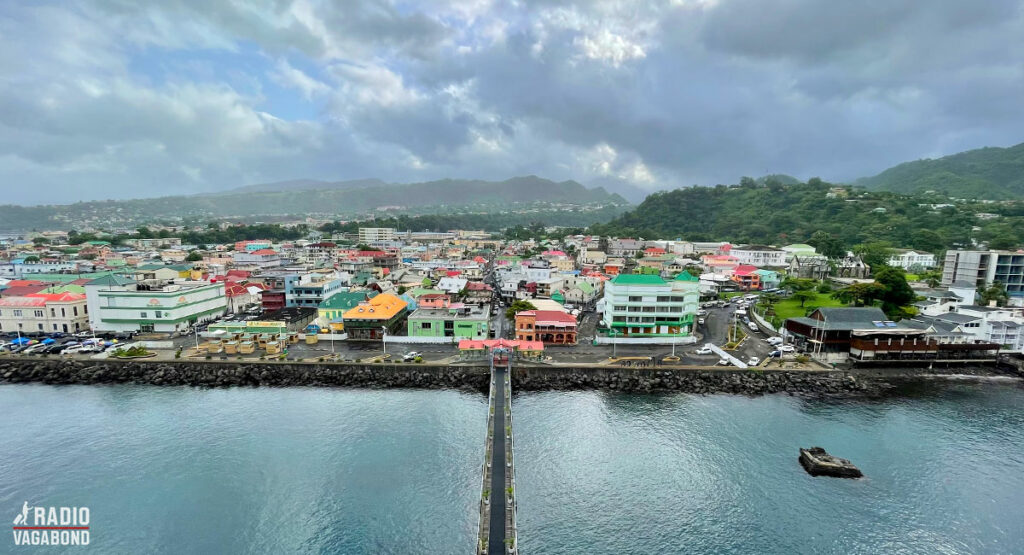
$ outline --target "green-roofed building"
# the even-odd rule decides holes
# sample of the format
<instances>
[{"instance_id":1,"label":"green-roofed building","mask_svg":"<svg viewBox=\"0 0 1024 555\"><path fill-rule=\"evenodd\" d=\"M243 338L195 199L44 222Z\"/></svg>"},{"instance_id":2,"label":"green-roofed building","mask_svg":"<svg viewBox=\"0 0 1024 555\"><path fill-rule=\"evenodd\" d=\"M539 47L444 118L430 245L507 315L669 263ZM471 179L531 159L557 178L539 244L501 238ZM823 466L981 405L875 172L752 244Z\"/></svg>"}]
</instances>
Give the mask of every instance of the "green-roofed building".
<instances>
[{"instance_id":1,"label":"green-roofed building","mask_svg":"<svg viewBox=\"0 0 1024 555\"><path fill-rule=\"evenodd\" d=\"M353 291L341 291L334 294L323 301L318 305L318 321L321 327L328 327L333 331L340 332L344 330L342 319L343 314L350 309L358 305L360 302L368 300L378 293L372 290Z\"/></svg>"},{"instance_id":2,"label":"green-roofed building","mask_svg":"<svg viewBox=\"0 0 1024 555\"><path fill-rule=\"evenodd\" d=\"M692 335L699 299L699 279L683 271L673 281L666 281L657 275L620 274L605 285L604 309L601 328L608 334L617 337L683 337Z\"/></svg>"}]
</instances>

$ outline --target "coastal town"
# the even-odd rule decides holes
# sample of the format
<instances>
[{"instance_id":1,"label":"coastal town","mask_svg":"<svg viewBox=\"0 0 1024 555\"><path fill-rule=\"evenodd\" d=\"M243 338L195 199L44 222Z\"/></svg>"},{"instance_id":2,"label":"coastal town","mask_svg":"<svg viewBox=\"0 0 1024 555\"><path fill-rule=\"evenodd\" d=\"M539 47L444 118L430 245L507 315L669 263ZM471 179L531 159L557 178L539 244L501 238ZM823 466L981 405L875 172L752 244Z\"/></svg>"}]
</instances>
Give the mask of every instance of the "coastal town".
<instances>
[{"instance_id":1,"label":"coastal town","mask_svg":"<svg viewBox=\"0 0 1024 555\"><path fill-rule=\"evenodd\" d=\"M90 232L86 241L76 232L44 231L0 237L0 345L9 357L54 356L96 359L131 356L202 360L286 360L456 364L484 360L496 349L510 349L517 358L540 364L643 366L679 365L793 369L868 366L984 365L1024 353L1024 250L953 250L937 253L893 247L870 253L822 253L809 243L778 245L596 236L547 227L542 237L510 238L506 234L467 230L416 232L368 225L357 232L328 234L316 230L291 240L249 239L217 244L187 244L179 237L187 228L154 226L135 236Z\"/></svg>"}]
</instances>

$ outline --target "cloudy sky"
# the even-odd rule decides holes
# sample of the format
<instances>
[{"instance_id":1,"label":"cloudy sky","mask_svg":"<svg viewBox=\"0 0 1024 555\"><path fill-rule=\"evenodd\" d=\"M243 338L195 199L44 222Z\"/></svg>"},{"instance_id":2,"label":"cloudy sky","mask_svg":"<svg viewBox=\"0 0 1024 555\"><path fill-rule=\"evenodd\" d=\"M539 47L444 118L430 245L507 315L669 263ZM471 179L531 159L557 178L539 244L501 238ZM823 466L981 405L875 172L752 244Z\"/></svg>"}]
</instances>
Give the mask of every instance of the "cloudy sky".
<instances>
[{"instance_id":1,"label":"cloudy sky","mask_svg":"<svg viewBox=\"0 0 1024 555\"><path fill-rule=\"evenodd\" d=\"M0 202L37 203L211 191L254 183L298 178L341 179L376 177L395 182L451 177L498 179L527 174L592 183L603 178L622 179L648 189L736 182L739 176L779 172L839 181L872 174L898 162L989 145L1006 147L1024 140L1024 1L888 0L884 2L785 0L564 1L560 0L349 1L98 0L0 3Z\"/></svg>"}]
</instances>

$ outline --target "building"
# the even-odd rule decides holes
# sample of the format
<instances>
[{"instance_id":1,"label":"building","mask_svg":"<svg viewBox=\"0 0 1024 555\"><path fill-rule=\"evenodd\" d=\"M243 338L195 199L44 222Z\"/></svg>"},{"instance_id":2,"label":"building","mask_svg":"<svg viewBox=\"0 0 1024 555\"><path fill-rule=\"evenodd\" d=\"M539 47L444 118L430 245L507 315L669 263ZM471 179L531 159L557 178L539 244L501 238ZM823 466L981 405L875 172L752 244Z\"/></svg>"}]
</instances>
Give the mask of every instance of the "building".
<instances>
[{"instance_id":1,"label":"building","mask_svg":"<svg viewBox=\"0 0 1024 555\"><path fill-rule=\"evenodd\" d=\"M791 261L794 257L808 257L817 255L815 247L807 244L789 244L780 248L785 252L785 258L787 262Z\"/></svg>"},{"instance_id":2,"label":"building","mask_svg":"<svg viewBox=\"0 0 1024 555\"><path fill-rule=\"evenodd\" d=\"M343 325L349 339L364 340L379 340L383 338L385 328L388 334L395 334L400 327L406 315L407 309L407 303L399 297L385 293L376 296L367 301L360 303L343 314Z\"/></svg>"},{"instance_id":3,"label":"building","mask_svg":"<svg viewBox=\"0 0 1024 555\"><path fill-rule=\"evenodd\" d=\"M270 249L260 249L252 251L236 251L233 255L234 264L239 267L250 268L261 271L280 267L287 262L277 251Z\"/></svg>"},{"instance_id":4,"label":"building","mask_svg":"<svg viewBox=\"0 0 1024 555\"><path fill-rule=\"evenodd\" d=\"M459 303L452 303L442 308L419 308L409 315L407 324L408 336L413 337L451 337L467 339L483 339L489 336L489 325L490 305L466 305Z\"/></svg>"},{"instance_id":5,"label":"building","mask_svg":"<svg viewBox=\"0 0 1024 555\"><path fill-rule=\"evenodd\" d=\"M998 282L1004 285L1010 298L1010 304L1016 306L1024 306L1024 251L977 251L951 250L946 253L942 275L942 285L948 286L957 281L965 281L975 285L979 290Z\"/></svg>"},{"instance_id":6,"label":"building","mask_svg":"<svg viewBox=\"0 0 1024 555\"><path fill-rule=\"evenodd\" d=\"M905 249L894 249L892 254L888 262L888 266L899 267L908 271L915 266L919 266L923 268L930 268L936 266L935 254L924 252Z\"/></svg>"},{"instance_id":7,"label":"building","mask_svg":"<svg viewBox=\"0 0 1024 555\"><path fill-rule=\"evenodd\" d=\"M889 330L894 331L901 327L888 319L881 309L874 307L831 307L819 308L806 317L788 318L784 325L786 334L792 337L797 348L813 353L816 358L829 362L843 362L849 357L852 333L855 330Z\"/></svg>"},{"instance_id":8,"label":"building","mask_svg":"<svg viewBox=\"0 0 1024 555\"><path fill-rule=\"evenodd\" d=\"M575 317L562 311L530 310L518 312L515 316L515 325L516 339L520 341L540 341L547 345L553 344L566 345L573 345L577 343L577 321Z\"/></svg>"},{"instance_id":9,"label":"building","mask_svg":"<svg viewBox=\"0 0 1024 555\"><path fill-rule=\"evenodd\" d=\"M672 336L691 336L699 301L699 279L684 271L673 280L667 281L656 275L641 275L621 274L605 284L604 309L601 324L610 335L627 337Z\"/></svg>"},{"instance_id":10,"label":"building","mask_svg":"<svg viewBox=\"0 0 1024 555\"><path fill-rule=\"evenodd\" d=\"M290 307L310 307L317 308L327 299L344 289L341 279L328 277L317 274L308 274L301 277L297 282L293 282L290 289L286 289L286 305Z\"/></svg>"},{"instance_id":11,"label":"building","mask_svg":"<svg viewBox=\"0 0 1024 555\"><path fill-rule=\"evenodd\" d=\"M184 331L194 324L214 319L226 313L227 305L224 284L193 281L159 282L152 283L131 281L113 275L91 281L85 285L90 325L95 332L159 332L170 333Z\"/></svg>"},{"instance_id":12,"label":"building","mask_svg":"<svg viewBox=\"0 0 1024 555\"><path fill-rule=\"evenodd\" d=\"M84 294L64 293L55 294L38 293L20 297L0 297L0 333L52 333L56 332L67 333L76 333L89 329L87 298Z\"/></svg>"},{"instance_id":13,"label":"building","mask_svg":"<svg viewBox=\"0 0 1024 555\"><path fill-rule=\"evenodd\" d=\"M396 240L396 232L395 228L360 227L358 231L358 243L370 245L380 242L390 242Z\"/></svg>"},{"instance_id":14,"label":"building","mask_svg":"<svg viewBox=\"0 0 1024 555\"><path fill-rule=\"evenodd\" d=\"M317 316L317 309L314 307L286 307L278 310L266 313L263 316L266 320L276 322L284 322L287 331L293 332L297 332L305 330L309 324L313 322Z\"/></svg>"},{"instance_id":15,"label":"building","mask_svg":"<svg viewBox=\"0 0 1024 555\"><path fill-rule=\"evenodd\" d=\"M740 290L761 290L761 283L760 281L761 275L757 273L757 268L750 265L740 265L733 270L733 274L730 279L735 283Z\"/></svg>"},{"instance_id":16,"label":"building","mask_svg":"<svg viewBox=\"0 0 1024 555\"><path fill-rule=\"evenodd\" d=\"M815 254L808 255L794 254L790 260L788 270L788 275L798 278L807 278L811 279L822 280L827 277L831 270L828 259L824 256Z\"/></svg>"},{"instance_id":17,"label":"building","mask_svg":"<svg viewBox=\"0 0 1024 555\"><path fill-rule=\"evenodd\" d=\"M360 303L370 300L377 292L365 290L362 291L341 291L335 293L321 303L318 307L318 321L322 327L326 327L335 332L344 332L343 314Z\"/></svg>"},{"instance_id":18,"label":"building","mask_svg":"<svg viewBox=\"0 0 1024 555\"><path fill-rule=\"evenodd\" d=\"M729 254L735 258L739 265L749 265L759 267L769 266L774 267L781 267L786 266L786 257L787 253L785 250L765 245L745 245L732 248Z\"/></svg>"}]
</instances>

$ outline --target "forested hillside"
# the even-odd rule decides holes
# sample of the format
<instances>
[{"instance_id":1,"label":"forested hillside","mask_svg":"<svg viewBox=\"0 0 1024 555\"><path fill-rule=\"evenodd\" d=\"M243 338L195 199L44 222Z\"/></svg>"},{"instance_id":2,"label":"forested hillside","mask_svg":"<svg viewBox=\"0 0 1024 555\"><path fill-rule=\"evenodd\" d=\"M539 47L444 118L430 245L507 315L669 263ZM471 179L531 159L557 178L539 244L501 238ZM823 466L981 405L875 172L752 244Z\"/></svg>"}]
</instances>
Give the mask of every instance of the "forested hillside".
<instances>
[{"instance_id":1,"label":"forested hillside","mask_svg":"<svg viewBox=\"0 0 1024 555\"><path fill-rule=\"evenodd\" d=\"M875 176L858 180L855 184L878 190L884 190L908 194L932 191L959 198L996 199L1024 199L1024 143L1008 148L990 147L967 151L936 159L927 159L904 163L890 168Z\"/></svg>"},{"instance_id":2,"label":"forested hillside","mask_svg":"<svg viewBox=\"0 0 1024 555\"><path fill-rule=\"evenodd\" d=\"M788 186L770 178L763 184L745 177L743 185L687 188L653 194L634 209L605 224L590 227L592 233L651 238L683 238L689 240L727 240L739 243L760 243L783 244L807 241L815 231L824 231L839 239L846 247L872 241L886 241L897 247L910 247L934 252L957 246L970 246L972 240L988 243L995 248L1007 248L1024 244L1024 202L981 203L957 202L935 195L902 195L886 192L870 192L851 186L836 186L816 179Z\"/></svg>"}]
</instances>

